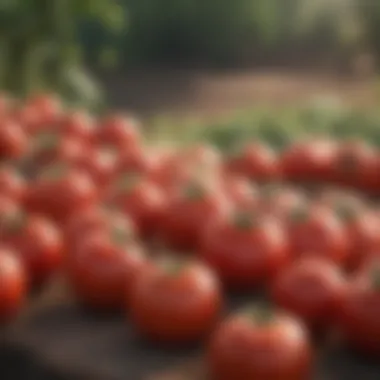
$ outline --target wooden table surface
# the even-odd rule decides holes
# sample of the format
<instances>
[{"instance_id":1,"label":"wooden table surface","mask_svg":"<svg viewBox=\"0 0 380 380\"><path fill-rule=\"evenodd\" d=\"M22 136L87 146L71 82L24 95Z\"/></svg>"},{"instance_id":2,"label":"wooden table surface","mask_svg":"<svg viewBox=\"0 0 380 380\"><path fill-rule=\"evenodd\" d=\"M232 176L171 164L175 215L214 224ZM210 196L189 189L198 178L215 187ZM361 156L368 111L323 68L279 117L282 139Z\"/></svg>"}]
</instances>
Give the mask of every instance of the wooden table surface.
<instances>
[{"instance_id":1,"label":"wooden table surface","mask_svg":"<svg viewBox=\"0 0 380 380\"><path fill-rule=\"evenodd\" d=\"M202 364L202 347L194 347L181 349L157 347L140 340L124 315L96 315L83 310L75 304L65 290L62 283L58 282L36 297L26 309L27 311L17 322L6 331L4 339L14 347L28 351L35 360L63 375L67 379L104 380L199 380L206 379ZM321 350L319 357L314 380L380 380L380 363L374 363L345 352L337 347ZM229 310L231 310L247 302L247 297L231 298Z\"/></svg>"}]
</instances>

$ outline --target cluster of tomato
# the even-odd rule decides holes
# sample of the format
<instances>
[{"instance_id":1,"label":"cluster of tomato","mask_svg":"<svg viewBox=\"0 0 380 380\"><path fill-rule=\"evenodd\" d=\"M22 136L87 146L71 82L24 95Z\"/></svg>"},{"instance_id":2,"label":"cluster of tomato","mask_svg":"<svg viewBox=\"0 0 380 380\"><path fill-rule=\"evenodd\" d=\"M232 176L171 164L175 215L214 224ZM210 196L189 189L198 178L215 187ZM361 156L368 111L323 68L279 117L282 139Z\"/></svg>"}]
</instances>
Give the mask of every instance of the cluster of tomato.
<instances>
[{"instance_id":1,"label":"cluster of tomato","mask_svg":"<svg viewBox=\"0 0 380 380\"><path fill-rule=\"evenodd\" d=\"M43 285L58 273L63 274L78 301L94 309L109 310L124 309L138 330L149 339L178 344L198 340L211 334L206 361L211 376L218 380L241 380L308 379L313 361L312 344L307 332L338 330L350 346L372 355L380 353L380 252L380 214L372 204L358 196L336 191L322 190L312 196L287 185L274 185L278 180L332 182L376 193L379 189L380 178L376 173L379 161L376 152L366 145L352 142L337 145L323 140L292 145L280 156L261 143L251 143L234 156L224 157L213 147L201 145L179 150L145 147L136 121L122 115L112 114L97 120L84 111L64 111L60 101L52 96L40 95L16 105L3 96L0 100L0 216L0 317L3 322L11 320L22 306L30 288ZM245 311L223 320L223 290L251 292L264 288L272 304L250 307Z\"/></svg>"}]
</instances>

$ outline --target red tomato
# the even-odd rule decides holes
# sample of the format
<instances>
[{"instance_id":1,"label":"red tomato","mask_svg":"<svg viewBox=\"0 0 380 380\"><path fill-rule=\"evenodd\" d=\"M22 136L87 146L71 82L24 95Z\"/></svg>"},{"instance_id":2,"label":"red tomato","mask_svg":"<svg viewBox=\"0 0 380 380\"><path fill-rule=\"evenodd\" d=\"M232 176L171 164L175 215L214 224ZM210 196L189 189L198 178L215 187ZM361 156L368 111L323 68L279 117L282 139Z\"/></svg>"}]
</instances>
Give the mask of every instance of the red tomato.
<instances>
[{"instance_id":1,"label":"red tomato","mask_svg":"<svg viewBox=\"0 0 380 380\"><path fill-rule=\"evenodd\" d=\"M98 191L90 177L84 173L78 170L59 165L54 165L45 170L39 178L32 182L26 192L24 204L27 211L45 215L60 224L65 224L72 215L92 205L97 201L98 195Z\"/></svg>"},{"instance_id":2,"label":"red tomato","mask_svg":"<svg viewBox=\"0 0 380 380\"><path fill-rule=\"evenodd\" d=\"M198 340L208 334L218 319L222 303L222 297L218 280L209 269L197 263L189 263L185 264L172 261L163 265L156 265L152 270L146 271L137 279L133 285L130 298L127 303L130 308L131 319L143 335L153 340L170 343L186 343Z\"/></svg>"},{"instance_id":3,"label":"red tomato","mask_svg":"<svg viewBox=\"0 0 380 380\"><path fill-rule=\"evenodd\" d=\"M209 170L217 171L221 169L222 161L221 155L217 149L212 146L203 144L192 146L192 147L184 151L179 153L180 158L185 162L189 163L195 168L201 170L204 168L204 170L210 169Z\"/></svg>"},{"instance_id":4,"label":"red tomato","mask_svg":"<svg viewBox=\"0 0 380 380\"><path fill-rule=\"evenodd\" d=\"M344 224L349 247L349 253L347 261L347 269L352 270L357 270L363 265L372 252L380 251L380 218L374 213L367 211L356 211L355 209L347 207L343 208L342 207L337 210L339 216Z\"/></svg>"},{"instance_id":5,"label":"red tomato","mask_svg":"<svg viewBox=\"0 0 380 380\"><path fill-rule=\"evenodd\" d=\"M52 94L38 94L28 99L26 103L26 107L30 107L36 110L36 112L38 115L38 130L46 130L46 128L51 128L57 125L58 121L59 122L63 112L63 107L61 102L59 98Z\"/></svg>"},{"instance_id":6,"label":"red tomato","mask_svg":"<svg viewBox=\"0 0 380 380\"><path fill-rule=\"evenodd\" d=\"M64 163L75 164L78 162L83 161L87 154L88 150L86 145L84 145L82 141L72 136L64 136L59 133L53 133L49 132L38 135L34 143L31 160L37 168L57 163Z\"/></svg>"},{"instance_id":7,"label":"red tomato","mask_svg":"<svg viewBox=\"0 0 380 380\"><path fill-rule=\"evenodd\" d=\"M44 126L40 122L39 113L37 109L29 105L30 106L23 105L23 106L15 110L13 114L13 119L22 126L23 129L28 135L33 136L43 130Z\"/></svg>"},{"instance_id":8,"label":"red tomato","mask_svg":"<svg viewBox=\"0 0 380 380\"><path fill-rule=\"evenodd\" d=\"M22 157L26 153L28 148L28 144L27 137L21 126L16 122L9 119L4 119L0 121L0 159L18 159Z\"/></svg>"},{"instance_id":9,"label":"red tomato","mask_svg":"<svg viewBox=\"0 0 380 380\"><path fill-rule=\"evenodd\" d=\"M345 144L341 146L336 155L333 165L334 175L336 182L356 188L367 190L371 190L375 185L374 183L377 179L377 151L364 142L353 141Z\"/></svg>"},{"instance_id":10,"label":"red tomato","mask_svg":"<svg viewBox=\"0 0 380 380\"><path fill-rule=\"evenodd\" d=\"M268 146L258 143L253 143L246 146L243 151L236 156L229 158L226 163L226 167L227 171L236 174L245 176L256 181L266 181L276 179L278 176L278 159L275 153Z\"/></svg>"},{"instance_id":11,"label":"red tomato","mask_svg":"<svg viewBox=\"0 0 380 380\"><path fill-rule=\"evenodd\" d=\"M348 243L345 231L344 226L334 213L324 208L300 208L293 210L288 218L288 233L290 238L291 250L294 257L306 257L310 255L315 255L332 261L338 264L345 264L348 257Z\"/></svg>"},{"instance_id":12,"label":"red tomato","mask_svg":"<svg viewBox=\"0 0 380 380\"><path fill-rule=\"evenodd\" d=\"M331 327L334 319L336 310L343 292L345 284L344 278L337 267L329 262L318 258L306 258L296 262L279 274L274 283L272 289L272 297L275 303L280 307L298 316L304 320L313 328L322 328Z\"/></svg>"},{"instance_id":13,"label":"red tomato","mask_svg":"<svg viewBox=\"0 0 380 380\"><path fill-rule=\"evenodd\" d=\"M97 309L118 309L123 307L127 298L131 287L136 277L142 273L147 265L147 262L141 246L134 242L128 241L128 235L125 241L118 236L116 240L106 232L99 234L90 234L82 241L77 250L75 257L69 261L68 272L70 283L78 299L84 304Z\"/></svg>"},{"instance_id":14,"label":"red tomato","mask_svg":"<svg viewBox=\"0 0 380 380\"><path fill-rule=\"evenodd\" d=\"M135 222L139 232L144 236L150 236L155 234L163 216L166 206L166 197L159 187L146 179L127 176L121 178L110 191L108 198L111 205L118 206L120 210L130 217Z\"/></svg>"},{"instance_id":15,"label":"red tomato","mask_svg":"<svg viewBox=\"0 0 380 380\"><path fill-rule=\"evenodd\" d=\"M24 195L26 184L24 179L13 167L6 165L0 166L0 195L7 197L16 201L21 201Z\"/></svg>"},{"instance_id":16,"label":"red tomato","mask_svg":"<svg viewBox=\"0 0 380 380\"><path fill-rule=\"evenodd\" d=\"M206 363L211 380L251 380L255 379L266 380L308 380L311 375L313 356L312 351L305 328L298 320L282 313L270 312L259 309L232 316L222 323L212 338L208 348Z\"/></svg>"},{"instance_id":17,"label":"red tomato","mask_svg":"<svg viewBox=\"0 0 380 380\"><path fill-rule=\"evenodd\" d=\"M15 200L8 197L0 193L0 237L2 237L1 232L2 234L2 228L1 226L5 223L4 222L14 215L19 212L19 204L15 202Z\"/></svg>"},{"instance_id":18,"label":"red tomato","mask_svg":"<svg viewBox=\"0 0 380 380\"><path fill-rule=\"evenodd\" d=\"M275 219L267 217L255 217L249 214L238 212L231 218L218 221L204 232L201 244L200 255L218 274L226 286L231 288L244 289L259 286L266 282L288 263L288 244L284 229Z\"/></svg>"},{"instance_id":19,"label":"red tomato","mask_svg":"<svg viewBox=\"0 0 380 380\"><path fill-rule=\"evenodd\" d=\"M25 272L23 266L17 258L14 252L4 248L0 248L0 323L8 322L14 318L18 314L26 299L27 287L27 281Z\"/></svg>"},{"instance_id":20,"label":"red tomato","mask_svg":"<svg viewBox=\"0 0 380 380\"><path fill-rule=\"evenodd\" d=\"M180 250L190 250L197 249L205 229L216 220L226 215L230 208L230 204L223 194L217 192L213 189L198 183L190 183L180 192L174 195L169 203L160 227L161 235L163 239L170 247Z\"/></svg>"},{"instance_id":21,"label":"red tomato","mask_svg":"<svg viewBox=\"0 0 380 380\"><path fill-rule=\"evenodd\" d=\"M71 136L75 138L80 140L86 144L92 143L95 135L95 120L85 111L78 110L65 115L62 119L60 125L60 133L66 136Z\"/></svg>"},{"instance_id":22,"label":"red tomato","mask_svg":"<svg viewBox=\"0 0 380 380\"><path fill-rule=\"evenodd\" d=\"M136 234L135 227L131 220L121 213L94 206L96 207L90 207L71 216L65 228L65 233L67 245L70 247L70 254L75 254L77 248L84 239L91 234L97 234L108 233L116 238L119 233L124 238L128 238L132 239Z\"/></svg>"},{"instance_id":23,"label":"red tomato","mask_svg":"<svg viewBox=\"0 0 380 380\"><path fill-rule=\"evenodd\" d=\"M243 177L235 176L227 176L222 184L224 190L227 196L238 209L247 208L252 210L258 208L259 204L259 192L256 186L250 182L247 178Z\"/></svg>"},{"instance_id":24,"label":"red tomato","mask_svg":"<svg viewBox=\"0 0 380 380\"><path fill-rule=\"evenodd\" d=\"M117 170L120 175L131 173L130 174L136 173L139 174L149 174L153 172L156 168L158 164L157 161L157 157L144 149L144 148L140 146L136 146L122 152L121 153L118 161Z\"/></svg>"},{"instance_id":25,"label":"red tomato","mask_svg":"<svg viewBox=\"0 0 380 380\"><path fill-rule=\"evenodd\" d=\"M63 237L55 225L46 219L39 216L33 215L24 216L20 214L16 214L3 223L3 240L7 246L11 247L19 256L25 267L29 275L32 284L38 286L44 283L60 268L64 252L64 248Z\"/></svg>"},{"instance_id":26,"label":"red tomato","mask_svg":"<svg viewBox=\"0 0 380 380\"><path fill-rule=\"evenodd\" d=\"M129 117L123 115L119 115L115 114L107 117L101 123L98 130L97 137L97 141L101 144L109 146L117 149L123 151L130 148L140 144L140 127L137 121Z\"/></svg>"},{"instance_id":27,"label":"red tomato","mask_svg":"<svg viewBox=\"0 0 380 380\"><path fill-rule=\"evenodd\" d=\"M99 188L104 188L110 185L110 184L115 177L117 172L118 160L118 155L116 151L104 148L100 148L95 146L86 151L84 155L76 163L76 167L84 171L91 176L93 180Z\"/></svg>"},{"instance_id":28,"label":"red tomato","mask_svg":"<svg viewBox=\"0 0 380 380\"><path fill-rule=\"evenodd\" d=\"M318 140L316 141L307 141L295 144L286 149L281 158L281 170L285 178L294 181L329 181L331 178L331 169L336 147L331 141Z\"/></svg>"},{"instance_id":29,"label":"red tomato","mask_svg":"<svg viewBox=\"0 0 380 380\"><path fill-rule=\"evenodd\" d=\"M366 267L354 280L347 284L339 310L338 326L344 337L351 347L357 350L373 356L380 357L380 310L379 306L380 302L380 268L379 261L376 260Z\"/></svg>"}]
</instances>

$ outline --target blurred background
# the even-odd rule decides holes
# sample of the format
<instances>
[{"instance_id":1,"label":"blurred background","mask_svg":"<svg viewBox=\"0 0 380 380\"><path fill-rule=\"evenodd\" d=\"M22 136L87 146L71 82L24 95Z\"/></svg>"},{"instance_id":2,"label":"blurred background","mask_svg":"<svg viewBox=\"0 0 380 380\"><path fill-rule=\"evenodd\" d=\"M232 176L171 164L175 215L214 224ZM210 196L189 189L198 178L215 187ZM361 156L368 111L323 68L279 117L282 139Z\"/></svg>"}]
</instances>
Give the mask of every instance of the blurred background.
<instances>
[{"instance_id":1,"label":"blurred background","mask_svg":"<svg viewBox=\"0 0 380 380\"><path fill-rule=\"evenodd\" d=\"M221 117L231 112L263 104L276 105L295 104L320 97L357 106L373 106L377 100L377 62L380 51L380 2L371 0L106 0L0 0L0 84L2 88L23 95L40 89L57 91L72 102L98 107L106 102L114 107L131 109L143 116L171 115L209 117Z\"/></svg>"}]
</instances>

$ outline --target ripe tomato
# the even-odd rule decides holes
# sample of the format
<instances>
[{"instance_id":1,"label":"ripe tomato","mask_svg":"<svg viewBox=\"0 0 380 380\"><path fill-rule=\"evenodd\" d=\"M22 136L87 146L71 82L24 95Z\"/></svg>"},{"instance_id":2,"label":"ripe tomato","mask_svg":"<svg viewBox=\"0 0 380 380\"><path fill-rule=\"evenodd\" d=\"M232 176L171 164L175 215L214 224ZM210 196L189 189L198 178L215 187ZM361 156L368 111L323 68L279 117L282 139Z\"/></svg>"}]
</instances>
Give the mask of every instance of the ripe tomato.
<instances>
[{"instance_id":1,"label":"ripe tomato","mask_svg":"<svg viewBox=\"0 0 380 380\"><path fill-rule=\"evenodd\" d=\"M98 143L109 146L121 151L126 150L140 144L140 127L137 121L128 116L114 114L107 117L101 121L97 134L96 139Z\"/></svg>"},{"instance_id":2,"label":"ripe tomato","mask_svg":"<svg viewBox=\"0 0 380 380\"><path fill-rule=\"evenodd\" d=\"M12 114L12 118L19 124L20 124L23 129L29 136L33 136L43 130L44 126L40 122L39 113L37 109L29 105L23 105L15 110Z\"/></svg>"},{"instance_id":3,"label":"ripe tomato","mask_svg":"<svg viewBox=\"0 0 380 380\"><path fill-rule=\"evenodd\" d=\"M10 321L18 314L26 299L27 287L27 283L26 274L22 265L13 251L5 248L0 248L0 322L4 323Z\"/></svg>"},{"instance_id":4,"label":"ripe tomato","mask_svg":"<svg viewBox=\"0 0 380 380\"><path fill-rule=\"evenodd\" d=\"M327 209L316 207L317 208L298 208L292 211L287 219L288 233L290 238L291 252L294 257L306 257L310 255L315 255L332 261L338 264L345 264L348 257L348 242L344 227L341 222L334 213Z\"/></svg>"},{"instance_id":5,"label":"ripe tomato","mask_svg":"<svg viewBox=\"0 0 380 380\"><path fill-rule=\"evenodd\" d=\"M8 165L2 165L0 168L0 195L7 197L16 201L21 201L23 198L26 186L26 183L23 177L12 167Z\"/></svg>"},{"instance_id":6,"label":"ripe tomato","mask_svg":"<svg viewBox=\"0 0 380 380\"><path fill-rule=\"evenodd\" d=\"M170 200L160 227L161 235L163 239L170 247L180 250L190 250L197 249L203 234L210 224L228 213L231 205L223 194L216 192L214 188L205 186L199 182L190 183L179 192L174 195Z\"/></svg>"},{"instance_id":7,"label":"ripe tomato","mask_svg":"<svg viewBox=\"0 0 380 380\"><path fill-rule=\"evenodd\" d=\"M331 169L336 147L331 141L318 140L316 141L304 141L290 146L289 148L285 150L280 159L281 171L284 177L289 180L296 181L329 181L331 178Z\"/></svg>"},{"instance_id":8,"label":"ripe tomato","mask_svg":"<svg viewBox=\"0 0 380 380\"><path fill-rule=\"evenodd\" d=\"M59 130L62 135L66 136L70 136L80 140L81 141L86 144L92 143L95 135L95 121L90 114L85 111L78 110L67 114L63 117L61 121Z\"/></svg>"},{"instance_id":9,"label":"ripe tomato","mask_svg":"<svg viewBox=\"0 0 380 380\"><path fill-rule=\"evenodd\" d=\"M200 255L218 274L226 286L231 288L246 289L262 285L275 275L288 261L288 244L284 229L277 221L272 218L262 216L258 217L242 212L238 212L232 217L219 221L205 231L201 242Z\"/></svg>"},{"instance_id":10,"label":"ripe tomato","mask_svg":"<svg viewBox=\"0 0 380 380\"><path fill-rule=\"evenodd\" d=\"M88 306L98 309L103 309L107 310L123 308L132 284L137 276L141 274L147 265L147 262L142 247L135 242L129 240L127 235L125 241L119 234L116 239L108 233L101 233L99 234L90 234L85 237L79 245L75 255L68 262L68 276L72 288L79 301Z\"/></svg>"},{"instance_id":11,"label":"ripe tomato","mask_svg":"<svg viewBox=\"0 0 380 380\"><path fill-rule=\"evenodd\" d=\"M333 322L338 305L344 289L345 283L344 279L338 268L330 262L317 258L306 258L297 261L285 270L276 278L272 287L272 298L278 306L296 315L301 318L314 328L322 328L331 327Z\"/></svg>"},{"instance_id":12,"label":"ripe tomato","mask_svg":"<svg viewBox=\"0 0 380 380\"><path fill-rule=\"evenodd\" d=\"M40 130L44 130L49 129L57 125L58 121L59 122L63 112L63 107L61 102L59 98L52 94L36 94L27 100L25 105L28 109L30 107L35 110L38 116L38 124L37 128Z\"/></svg>"},{"instance_id":13,"label":"ripe tomato","mask_svg":"<svg viewBox=\"0 0 380 380\"><path fill-rule=\"evenodd\" d=\"M186 343L198 340L208 334L218 319L222 303L222 297L218 280L210 270L197 263L193 262L186 264L174 261L170 261L155 266L152 270L146 271L137 278L131 289L130 299L126 302L130 308L131 319L143 335L152 340L169 343Z\"/></svg>"},{"instance_id":14,"label":"ripe tomato","mask_svg":"<svg viewBox=\"0 0 380 380\"><path fill-rule=\"evenodd\" d=\"M380 358L380 311L379 307L380 301L380 268L379 261L377 260L370 263L354 280L347 284L340 306L338 316L338 325L340 330L348 344L353 348L364 353Z\"/></svg>"},{"instance_id":15,"label":"ripe tomato","mask_svg":"<svg viewBox=\"0 0 380 380\"><path fill-rule=\"evenodd\" d=\"M369 145L363 142L354 141L342 145L339 149L334 160L333 165L334 176L337 183L365 190L371 190L375 185L374 183L377 179L377 152Z\"/></svg>"},{"instance_id":16,"label":"ripe tomato","mask_svg":"<svg viewBox=\"0 0 380 380\"><path fill-rule=\"evenodd\" d=\"M45 133L39 134L33 142L31 160L34 166L38 168L57 163L65 163L74 164L85 159L83 158L87 156L87 146L83 144L83 142L72 136L64 136L59 133L53 133L49 132Z\"/></svg>"},{"instance_id":17,"label":"ripe tomato","mask_svg":"<svg viewBox=\"0 0 380 380\"><path fill-rule=\"evenodd\" d=\"M178 158L191 165L196 169L201 170L220 171L222 164L222 159L219 151L214 147L210 145L203 144L199 144L180 152Z\"/></svg>"},{"instance_id":18,"label":"ripe tomato","mask_svg":"<svg viewBox=\"0 0 380 380\"><path fill-rule=\"evenodd\" d=\"M248 145L237 155L229 158L226 163L226 170L232 173L245 176L255 181L266 181L276 179L279 173L278 159L275 153L268 146L258 143L253 143Z\"/></svg>"},{"instance_id":19,"label":"ripe tomato","mask_svg":"<svg viewBox=\"0 0 380 380\"><path fill-rule=\"evenodd\" d=\"M3 242L18 254L28 273L32 284L38 286L46 282L61 266L64 250L63 236L57 227L48 220L40 216L32 215L25 216L21 214L16 214L3 221Z\"/></svg>"},{"instance_id":20,"label":"ripe tomato","mask_svg":"<svg viewBox=\"0 0 380 380\"><path fill-rule=\"evenodd\" d=\"M110 185L115 178L117 173L118 161L118 155L117 151L110 149L94 146L87 150L85 155L84 155L76 162L75 167L85 171L92 179L100 189L103 189Z\"/></svg>"},{"instance_id":21,"label":"ripe tomato","mask_svg":"<svg viewBox=\"0 0 380 380\"><path fill-rule=\"evenodd\" d=\"M222 189L226 194L226 195L236 207L240 209L247 208L251 210L258 208L259 204L259 189L246 178L238 176L228 176L225 178L223 178Z\"/></svg>"},{"instance_id":22,"label":"ripe tomato","mask_svg":"<svg viewBox=\"0 0 380 380\"><path fill-rule=\"evenodd\" d=\"M25 155L28 149L28 145L27 136L21 126L16 122L10 119L4 119L0 121L0 159L4 160L9 159L18 159Z\"/></svg>"},{"instance_id":23,"label":"ripe tomato","mask_svg":"<svg viewBox=\"0 0 380 380\"><path fill-rule=\"evenodd\" d=\"M341 207L337 209L338 215L344 224L349 247L349 253L346 265L347 269L353 271L359 269L367 259L371 253L378 251L380 252L380 220L376 214L366 210L357 211L353 208L347 207Z\"/></svg>"},{"instance_id":24,"label":"ripe tomato","mask_svg":"<svg viewBox=\"0 0 380 380\"><path fill-rule=\"evenodd\" d=\"M59 224L65 224L72 215L94 204L98 198L98 192L96 187L90 177L81 171L61 165L54 165L49 167L35 180L30 184L25 195L24 205L27 211L45 215Z\"/></svg>"},{"instance_id":25,"label":"ripe tomato","mask_svg":"<svg viewBox=\"0 0 380 380\"><path fill-rule=\"evenodd\" d=\"M153 183L143 178L132 177L127 175L119 179L110 190L110 194L107 196L111 205L116 206L124 213L130 217L135 223L139 232L144 236L150 236L155 234L163 216L166 206L166 197L159 187Z\"/></svg>"},{"instance_id":26,"label":"ripe tomato","mask_svg":"<svg viewBox=\"0 0 380 380\"><path fill-rule=\"evenodd\" d=\"M306 380L310 378L313 359L312 351L305 328L298 320L282 313L258 309L254 309L231 317L222 323L214 334L209 345L206 362L208 371L212 380L250 380L254 379L267 380Z\"/></svg>"}]
</instances>

